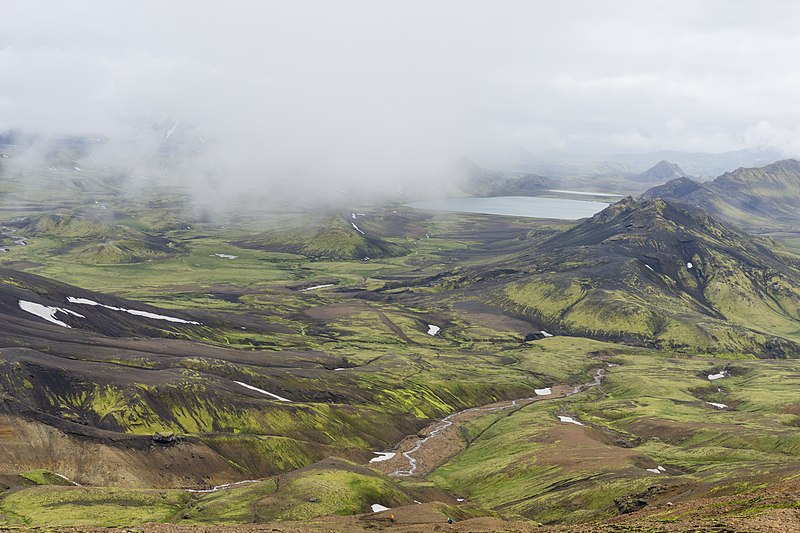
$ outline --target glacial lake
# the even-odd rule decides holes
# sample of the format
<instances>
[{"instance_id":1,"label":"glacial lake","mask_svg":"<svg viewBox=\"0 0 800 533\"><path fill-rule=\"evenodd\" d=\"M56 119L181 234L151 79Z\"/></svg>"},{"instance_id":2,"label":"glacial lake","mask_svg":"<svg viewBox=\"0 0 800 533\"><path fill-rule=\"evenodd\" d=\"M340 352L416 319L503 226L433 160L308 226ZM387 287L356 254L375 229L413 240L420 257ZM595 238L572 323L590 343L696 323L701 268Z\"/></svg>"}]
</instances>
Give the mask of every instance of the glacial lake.
<instances>
[{"instance_id":1,"label":"glacial lake","mask_svg":"<svg viewBox=\"0 0 800 533\"><path fill-rule=\"evenodd\" d=\"M421 201L407 204L408 207L430 210L497 215L568 220L575 220L592 216L611 204L598 201L543 197L509 196L507 197L471 197Z\"/></svg>"}]
</instances>

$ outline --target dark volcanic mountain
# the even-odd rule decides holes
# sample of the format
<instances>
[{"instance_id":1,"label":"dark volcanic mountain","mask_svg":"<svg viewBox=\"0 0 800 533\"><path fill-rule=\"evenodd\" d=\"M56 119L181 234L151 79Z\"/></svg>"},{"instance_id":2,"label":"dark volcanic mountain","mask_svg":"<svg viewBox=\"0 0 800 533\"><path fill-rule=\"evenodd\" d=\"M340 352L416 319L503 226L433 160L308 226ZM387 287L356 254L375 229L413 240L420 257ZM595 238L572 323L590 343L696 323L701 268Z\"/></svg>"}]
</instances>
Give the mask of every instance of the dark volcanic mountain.
<instances>
[{"instance_id":1,"label":"dark volcanic mountain","mask_svg":"<svg viewBox=\"0 0 800 533\"><path fill-rule=\"evenodd\" d=\"M686 178L679 178L661 186L652 188L642 195L643 199L662 198L671 202L698 207L720 219L737 225L749 231L758 231L784 229L794 229L800 220L800 162L790 159L777 162L762 168L741 168L718 177L713 182L702 184Z\"/></svg>"},{"instance_id":2,"label":"dark volcanic mountain","mask_svg":"<svg viewBox=\"0 0 800 533\"><path fill-rule=\"evenodd\" d=\"M670 180L686 176L686 174L677 164L664 160L638 175L635 179L638 181L651 183L654 182L663 183Z\"/></svg>"},{"instance_id":3,"label":"dark volcanic mountain","mask_svg":"<svg viewBox=\"0 0 800 533\"><path fill-rule=\"evenodd\" d=\"M747 352L762 356L791 357L800 355L796 333L800 327L800 262L797 257L776 253L771 242L753 239L703 213L657 200L638 201L628 198L602 211L590 219L503 263L501 275L475 275L469 292L485 295L486 283L497 285L491 292L502 299L505 310L528 319L553 332L619 340L694 351Z\"/></svg>"}]
</instances>

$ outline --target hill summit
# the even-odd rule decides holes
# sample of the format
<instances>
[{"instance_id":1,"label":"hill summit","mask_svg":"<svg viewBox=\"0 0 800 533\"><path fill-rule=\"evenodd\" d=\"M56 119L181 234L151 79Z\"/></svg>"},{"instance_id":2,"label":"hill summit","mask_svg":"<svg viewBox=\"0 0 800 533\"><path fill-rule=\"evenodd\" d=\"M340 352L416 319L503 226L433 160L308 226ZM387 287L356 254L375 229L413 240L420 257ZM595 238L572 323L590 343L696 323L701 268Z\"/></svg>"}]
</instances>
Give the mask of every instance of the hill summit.
<instances>
[{"instance_id":1,"label":"hill summit","mask_svg":"<svg viewBox=\"0 0 800 533\"><path fill-rule=\"evenodd\" d=\"M790 337L800 324L800 273L792 260L773 251L771 242L750 237L698 210L675 205L660 199L640 200L626 198L565 232L545 241L518 257L515 263L521 275L502 289L509 301L509 307L557 332L681 349L752 353L761 356L783 357L798 353L800 346Z\"/></svg>"},{"instance_id":2,"label":"hill summit","mask_svg":"<svg viewBox=\"0 0 800 533\"><path fill-rule=\"evenodd\" d=\"M636 179L643 182L659 182L663 183L676 178L680 178L686 176L686 173L676 164L662 159L662 161L638 175Z\"/></svg>"}]
</instances>

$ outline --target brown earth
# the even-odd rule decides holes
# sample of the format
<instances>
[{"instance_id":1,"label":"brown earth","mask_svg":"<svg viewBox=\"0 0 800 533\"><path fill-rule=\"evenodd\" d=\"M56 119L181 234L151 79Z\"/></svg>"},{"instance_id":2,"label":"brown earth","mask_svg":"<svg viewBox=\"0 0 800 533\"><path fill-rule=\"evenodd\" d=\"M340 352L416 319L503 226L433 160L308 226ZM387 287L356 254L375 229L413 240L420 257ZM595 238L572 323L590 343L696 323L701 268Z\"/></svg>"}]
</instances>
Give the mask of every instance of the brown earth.
<instances>
[{"instance_id":1,"label":"brown earth","mask_svg":"<svg viewBox=\"0 0 800 533\"><path fill-rule=\"evenodd\" d=\"M800 532L800 510L797 505L800 494L800 478L785 482L769 484L763 488L741 494L711 497L694 497L690 494L685 500L672 502L667 500L668 494L661 495L655 503L636 512L589 524L552 527L549 531L570 532L612 532L621 531L674 532L696 531L703 532ZM680 498L680 494L671 494ZM691 487L688 492L693 492Z\"/></svg>"},{"instance_id":2,"label":"brown earth","mask_svg":"<svg viewBox=\"0 0 800 533\"><path fill-rule=\"evenodd\" d=\"M508 532L523 533L544 531L556 533L621 532L676 533L681 532L738 533L752 532L787 533L800 532L800 511L797 507L800 494L800 479L795 479L743 494L700 498L677 502L662 501L640 511L590 523L547 526L527 521L504 520L492 517L481 517L462 520L456 518L454 525L448 524L449 512L458 513L458 506L430 503L398 507L379 513L369 513L352 516L332 516L320 517L301 522L288 522L253 524L233 526L186 526L175 524L146 524L139 528L113 529L99 528L81 531L116 533L136 530L151 533L196 533L227 532L231 533L265 531L288 533L343 532L361 533L378 530L402 533L461 532ZM666 491L663 498L676 496L675 492ZM79 531L65 528L59 531Z\"/></svg>"},{"instance_id":3,"label":"brown earth","mask_svg":"<svg viewBox=\"0 0 800 533\"><path fill-rule=\"evenodd\" d=\"M305 315L316 320L327 321L331 321L347 317L357 313L374 313L389 330L402 340L409 343L414 343L399 326L395 323L382 311L365 302L359 301L350 301L307 308L304 312Z\"/></svg>"},{"instance_id":4,"label":"brown earth","mask_svg":"<svg viewBox=\"0 0 800 533\"><path fill-rule=\"evenodd\" d=\"M149 436L131 436L127 442L106 443L103 438L92 439L67 433L49 425L12 415L0 415L0 464L8 475L43 468L61 474L78 483L98 486L109 485L134 488L163 487L200 487L238 480L242 476L225 459L203 444L185 441L166 447L151 444Z\"/></svg>"},{"instance_id":5,"label":"brown earth","mask_svg":"<svg viewBox=\"0 0 800 533\"><path fill-rule=\"evenodd\" d=\"M379 513L353 516L336 516L315 518L304 522L289 522L254 524L231 526L185 526L174 524L147 524L137 528L115 529L59 529L59 531L85 531L115 533L138 531L146 533L236 533L254 532L307 533L332 532L364 533L378 530L401 533L467 532L476 533L502 532L515 533L544 532L560 533L619 532L678 533L686 532L729 533L761 532L766 533L787 533L800 532L800 509L772 509L750 516L724 516L714 506L717 501L697 501L697 506L692 508L676 507L680 511L703 514L702 518L691 516L671 522L652 520L638 513L601 522L560 526L545 526L532 522L503 520L498 518L484 517L457 520L452 524L447 523L448 516L433 504L423 504L400 507ZM389 518L394 514L394 522Z\"/></svg>"}]
</instances>

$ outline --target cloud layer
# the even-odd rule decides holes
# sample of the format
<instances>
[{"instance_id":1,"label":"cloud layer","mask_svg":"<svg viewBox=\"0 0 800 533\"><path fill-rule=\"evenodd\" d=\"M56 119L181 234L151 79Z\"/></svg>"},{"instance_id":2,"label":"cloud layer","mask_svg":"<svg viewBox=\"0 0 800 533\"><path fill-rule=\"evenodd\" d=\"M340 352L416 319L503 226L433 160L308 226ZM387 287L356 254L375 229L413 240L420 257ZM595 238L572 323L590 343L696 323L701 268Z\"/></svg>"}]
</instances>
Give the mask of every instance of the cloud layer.
<instances>
[{"instance_id":1,"label":"cloud layer","mask_svg":"<svg viewBox=\"0 0 800 533\"><path fill-rule=\"evenodd\" d=\"M446 174L457 159L519 146L530 151L574 151L594 153L667 149L720 151L758 145L800 155L800 73L795 64L800 38L795 26L800 6L791 2L719 0L572 2L370 1L224 2L192 1L121 3L53 0L9 3L0 22L0 129L17 128L52 135L75 134L109 137L123 146L153 146L141 138L147 130L162 135L176 121L202 144L202 153L182 171L191 174L215 173L237 183L291 183L336 187L379 182L383 186L416 180L424 183Z\"/></svg>"}]
</instances>

